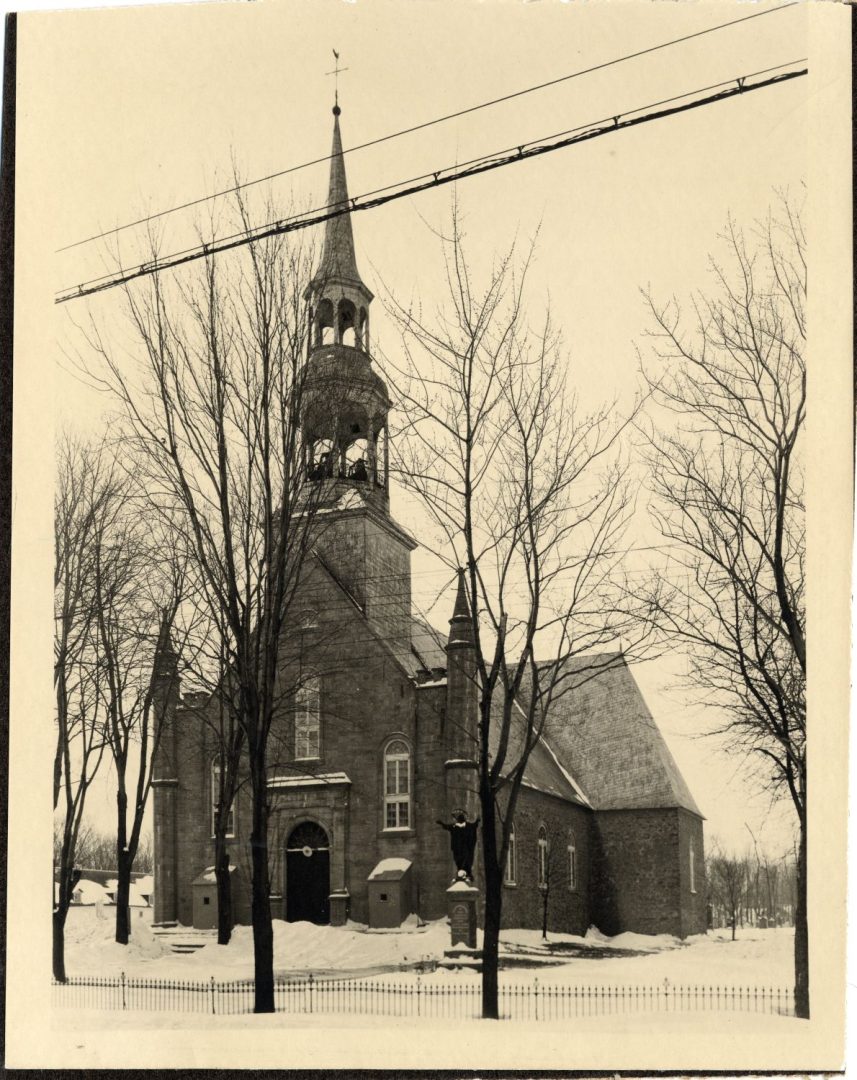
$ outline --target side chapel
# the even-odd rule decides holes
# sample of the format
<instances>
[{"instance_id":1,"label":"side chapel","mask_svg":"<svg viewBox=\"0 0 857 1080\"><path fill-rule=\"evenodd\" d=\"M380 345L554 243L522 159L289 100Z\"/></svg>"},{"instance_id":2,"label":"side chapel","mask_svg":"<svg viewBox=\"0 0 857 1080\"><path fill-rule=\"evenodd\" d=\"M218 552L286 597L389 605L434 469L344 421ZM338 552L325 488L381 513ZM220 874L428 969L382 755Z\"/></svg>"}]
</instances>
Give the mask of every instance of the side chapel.
<instances>
[{"instance_id":1,"label":"side chapel","mask_svg":"<svg viewBox=\"0 0 857 1080\"><path fill-rule=\"evenodd\" d=\"M320 264L305 293L311 321L302 427L309 479L317 484L324 525L302 572L287 667L300 655L299 687L280 717L278 762L270 769L271 899L274 918L341 925L350 920L376 927L396 926L413 913L426 920L442 917L454 871L448 832L437 824L462 808L471 821L477 816L475 772L477 708L472 620L461 581L445 639L412 612L410 558L417 544L390 513L387 416L392 402L370 356L369 313L373 296L357 270L350 213L327 220ZM557 703L547 736L532 752L519 800L504 884L504 925L539 929L546 889L550 930L582 934L593 924L608 935L627 930L683 936L705 931L703 818L623 658L616 656L605 670ZM207 747L202 715L216 704L205 694L173 694L166 702L154 783L155 922L202 927L216 926L213 826L218 764L215 747ZM250 922L250 797L245 784L230 813L234 912L238 922ZM349 206L337 104L334 121L328 204ZM156 658L160 678L175 684L177 658L168 646ZM476 883L481 879L477 844Z\"/></svg>"}]
</instances>

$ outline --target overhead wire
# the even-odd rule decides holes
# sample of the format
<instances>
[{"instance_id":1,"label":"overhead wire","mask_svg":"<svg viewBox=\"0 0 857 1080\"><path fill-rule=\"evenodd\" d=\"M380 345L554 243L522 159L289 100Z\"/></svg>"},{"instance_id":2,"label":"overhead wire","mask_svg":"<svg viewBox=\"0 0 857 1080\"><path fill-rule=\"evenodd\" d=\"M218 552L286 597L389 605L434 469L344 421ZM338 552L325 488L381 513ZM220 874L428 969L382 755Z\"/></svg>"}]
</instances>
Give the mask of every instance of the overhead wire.
<instances>
[{"instance_id":1,"label":"overhead wire","mask_svg":"<svg viewBox=\"0 0 857 1080\"><path fill-rule=\"evenodd\" d=\"M779 12L798 5L798 0L790 0L774 8L760 11L673 39L519 90L365 142L343 151L343 155L357 152L430 127L454 119L614 66L748 21ZM233 193L329 161L332 155L326 155L186 202L73 242L57 249L57 253L69 250L120 232Z\"/></svg>"},{"instance_id":2,"label":"overhead wire","mask_svg":"<svg viewBox=\"0 0 857 1080\"><path fill-rule=\"evenodd\" d=\"M786 72L755 83L746 81L806 61L802 58L681 94L581 125L549 138L557 141L545 143L544 139L535 140L473 159L459 166L444 168L379 188L349 199L350 206L340 207L328 205L174 253L164 258L144 262L119 273L103 275L60 291L54 299L57 304L90 295L156 273L270 237L309 227L346 214L374 208L419 192L560 149L613 132L755 91L806 75L807 68ZM663 109L666 105L712 91L719 90L716 94ZM662 110L658 112L643 112L650 109Z\"/></svg>"}]
</instances>

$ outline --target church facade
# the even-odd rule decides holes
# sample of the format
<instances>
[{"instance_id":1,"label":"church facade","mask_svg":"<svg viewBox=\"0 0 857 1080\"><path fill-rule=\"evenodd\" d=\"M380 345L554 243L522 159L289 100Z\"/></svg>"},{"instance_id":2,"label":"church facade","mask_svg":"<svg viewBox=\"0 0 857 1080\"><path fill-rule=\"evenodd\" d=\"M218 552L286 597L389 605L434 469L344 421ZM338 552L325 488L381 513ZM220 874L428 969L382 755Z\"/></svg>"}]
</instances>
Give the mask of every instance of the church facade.
<instances>
[{"instance_id":1,"label":"church facade","mask_svg":"<svg viewBox=\"0 0 857 1080\"><path fill-rule=\"evenodd\" d=\"M320 485L315 543L305 560L283 656L284 702L273 737L269 775L271 899L274 918L343 925L348 919L378 927L399 925L410 913L429 920L446 914L446 893L454 874L447 823L458 809L476 818L476 689L471 616L461 581L446 635L442 635L412 612L410 559L417 542L396 522L389 508L388 390L371 362L369 320L372 295L357 270L350 214L328 219L320 264L305 293L312 325L301 422L309 480ZM550 930L583 934L591 924L610 934L626 930L683 935L705 931L703 819L623 659L605 656L603 671L557 703L544 738L530 756L516 811L513 840L504 880L504 925L541 928L545 907ZM219 762L206 715L217 703L198 692L168 699L154 782L155 922L216 926L213 824ZM250 922L250 794L245 783L231 808L229 844L235 918ZM335 115L328 205L346 208L348 199L337 106Z\"/></svg>"}]
</instances>

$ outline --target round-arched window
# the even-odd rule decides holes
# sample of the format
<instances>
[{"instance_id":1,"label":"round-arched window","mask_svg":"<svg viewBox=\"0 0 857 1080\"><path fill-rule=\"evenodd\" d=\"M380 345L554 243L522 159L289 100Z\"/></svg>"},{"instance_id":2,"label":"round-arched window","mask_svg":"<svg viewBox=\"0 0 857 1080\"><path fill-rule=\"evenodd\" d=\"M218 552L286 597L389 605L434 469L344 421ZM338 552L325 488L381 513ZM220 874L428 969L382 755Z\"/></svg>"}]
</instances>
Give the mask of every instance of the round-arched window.
<instances>
[{"instance_id":1,"label":"round-arched window","mask_svg":"<svg viewBox=\"0 0 857 1080\"><path fill-rule=\"evenodd\" d=\"M410 750L408 744L402 739L393 739L386 745L384 753L384 830L411 828L411 773Z\"/></svg>"}]
</instances>

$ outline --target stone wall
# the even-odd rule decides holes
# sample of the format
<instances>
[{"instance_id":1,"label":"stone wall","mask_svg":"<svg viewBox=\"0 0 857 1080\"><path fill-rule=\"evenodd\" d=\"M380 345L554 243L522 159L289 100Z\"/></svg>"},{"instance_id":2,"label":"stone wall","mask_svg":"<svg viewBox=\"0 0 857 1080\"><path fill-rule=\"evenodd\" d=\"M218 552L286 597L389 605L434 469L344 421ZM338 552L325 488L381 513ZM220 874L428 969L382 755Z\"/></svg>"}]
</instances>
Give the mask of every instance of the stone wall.
<instances>
[{"instance_id":1,"label":"stone wall","mask_svg":"<svg viewBox=\"0 0 857 1080\"><path fill-rule=\"evenodd\" d=\"M589 900L592 814L590 810L525 787L520 791L514 819L517 855L516 884L504 884L502 926L541 930L543 922L544 891L538 885L538 836L540 826L544 825L548 839L548 931L584 935L591 921ZM575 888L570 888L568 848L572 833L576 852L577 879Z\"/></svg>"},{"instance_id":2,"label":"stone wall","mask_svg":"<svg viewBox=\"0 0 857 1080\"><path fill-rule=\"evenodd\" d=\"M595 813L593 874L593 921L604 933L613 934L628 931L650 934L670 933L681 937L704 930L705 903L704 899L703 840L701 819L687 811L671 808L600 811ZM692 835L696 846L697 892L691 894L689 878L689 843Z\"/></svg>"}]
</instances>

